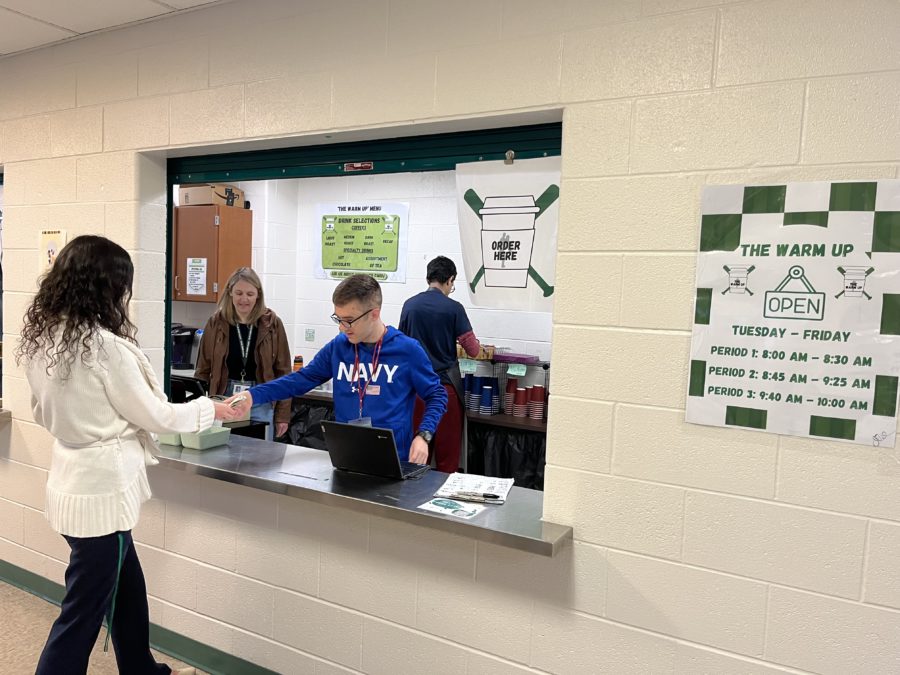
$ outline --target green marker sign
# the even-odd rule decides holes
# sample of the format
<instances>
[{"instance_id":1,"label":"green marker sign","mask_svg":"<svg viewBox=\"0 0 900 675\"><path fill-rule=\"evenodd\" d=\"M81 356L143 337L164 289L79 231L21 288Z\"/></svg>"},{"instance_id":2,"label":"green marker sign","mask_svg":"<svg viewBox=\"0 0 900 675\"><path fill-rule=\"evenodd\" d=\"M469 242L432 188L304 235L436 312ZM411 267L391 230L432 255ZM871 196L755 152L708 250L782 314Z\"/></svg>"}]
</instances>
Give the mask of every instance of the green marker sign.
<instances>
[{"instance_id":1,"label":"green marker sign","mask_svg":"<svg viewBox=\"0 0 900 675\"><path fill-rule=\"evenodd\" d=\"M525 364L514 364L512 363L508 365L507 370L508 375L518 377L525 376L527 371Z\"/></svg>"},{"instance_id":2,"label":"green marker sign","mask_svg":"<svg viewBox=\"0 0 900 675\"><path fill-rule=\"evenodd\" d=\"M343 204L321 204L317 207L321 233L320 264L316 271L317 278L341 279L356 273L367 273L382 281L405 282L406 239L408 205L396 203L374 203L358 204L347 203Z\"/></svg>"}]
</instances>

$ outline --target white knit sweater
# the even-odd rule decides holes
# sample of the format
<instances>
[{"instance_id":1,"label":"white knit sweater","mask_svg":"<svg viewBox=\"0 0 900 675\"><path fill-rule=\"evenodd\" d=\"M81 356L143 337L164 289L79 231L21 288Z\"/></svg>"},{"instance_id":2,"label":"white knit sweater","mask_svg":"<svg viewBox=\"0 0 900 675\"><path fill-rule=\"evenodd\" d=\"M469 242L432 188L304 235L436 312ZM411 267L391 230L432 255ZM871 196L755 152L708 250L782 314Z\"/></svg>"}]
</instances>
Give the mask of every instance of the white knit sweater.
<instances>
[{"instance_id":1,"label":"white knit sweater","mask_svg":"<svg viewBox=\"0 0 900 675\"><path fill-rule=\"evenodd\" d=\"M86 365L78 353L68 377L63 378L52 368L48 377L45 360L39 356L28 364L25 372L31 388L34 419L55 437L46 492L46 517L56 532L75 537L93 537L132 529L137 523L141 503L151 497L145 465L157 463L150 452L156 445L149 433L196 432L210 427L214 419L214 406L210 399L202 398L183 404L168 404L146 356L134 345L101 329L92 341Z\"/></svg>"}]
</instances>

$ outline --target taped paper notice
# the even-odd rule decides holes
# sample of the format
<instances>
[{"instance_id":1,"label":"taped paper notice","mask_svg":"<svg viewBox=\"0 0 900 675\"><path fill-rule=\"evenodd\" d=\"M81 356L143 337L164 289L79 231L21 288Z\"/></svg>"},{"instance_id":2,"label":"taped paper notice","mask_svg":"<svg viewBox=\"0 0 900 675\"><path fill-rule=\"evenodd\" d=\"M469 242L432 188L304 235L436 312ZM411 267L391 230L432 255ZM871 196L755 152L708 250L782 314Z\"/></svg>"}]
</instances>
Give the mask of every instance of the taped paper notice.
<instances>
[{"instance_id":1,"label":"taped paper notice","mask_svg":"<svg viewBox=\"0 0 900 675\"><path fill-rule=\"evenodd\" d=\"M41 251L40 268L41 273L49 271L55 261L56 257L59 252L67 242L67 234L65 230L57 229L51 230L41 230L40 237L39 250Z\"/></svg>"},{"instance_id":2,"label":"taped paper notice","mask_svg":"<svg viewBox=\"0 0 900 675\"><path fill-rule=\"evenodd\" d=\"M205 258L187 258L187 295L207 295L207 278L208 260Z\"/></svg>"}]
</instances>

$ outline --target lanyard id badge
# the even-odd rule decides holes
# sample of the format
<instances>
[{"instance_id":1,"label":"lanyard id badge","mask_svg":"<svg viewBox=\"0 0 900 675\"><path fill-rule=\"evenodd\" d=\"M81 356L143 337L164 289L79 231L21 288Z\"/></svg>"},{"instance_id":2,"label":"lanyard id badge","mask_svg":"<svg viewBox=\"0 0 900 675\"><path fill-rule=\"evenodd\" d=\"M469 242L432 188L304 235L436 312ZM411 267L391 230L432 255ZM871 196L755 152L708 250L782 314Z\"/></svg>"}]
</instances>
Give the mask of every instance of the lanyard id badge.
<instances>
[{"instance_id":1,"label":"lanyard id badge","mask_svg":"<svg viewBox=\"0 0 900 675\"><path fill-rule=\"evenodd\" d=\"M245 343L243 335L240 329L240 324L236 324L236 328L240 346L242 363L241 378L242 383L246 381L246 369L253 332L254 326L249 324L248 329L247 338ZM237 388L234 389L237 393Z\"/></svg>"},{"instance_id":2,"label":"lanyard id badge","mask_svg":"<svg viewBox=\"0 0 900 675\"><path fill-rule=\"evenodd\" d=\"M358 346L354 345L355 356L354 369L354 376L356 379L356 384L355 388L357 392L359 400L359 417L356 423L366 426L371 426L371 418L367 417L363 417L363 407L364 401L369 385L369 379L360 385L359 379L359 367L360 363L359 359ZM371 379L378 371L378 364L384 336L388 329L385 327L384 331L375 346L369 376ZM380 394L380 385L373 385L371 392Z\"/></svg>"}]
</instances>

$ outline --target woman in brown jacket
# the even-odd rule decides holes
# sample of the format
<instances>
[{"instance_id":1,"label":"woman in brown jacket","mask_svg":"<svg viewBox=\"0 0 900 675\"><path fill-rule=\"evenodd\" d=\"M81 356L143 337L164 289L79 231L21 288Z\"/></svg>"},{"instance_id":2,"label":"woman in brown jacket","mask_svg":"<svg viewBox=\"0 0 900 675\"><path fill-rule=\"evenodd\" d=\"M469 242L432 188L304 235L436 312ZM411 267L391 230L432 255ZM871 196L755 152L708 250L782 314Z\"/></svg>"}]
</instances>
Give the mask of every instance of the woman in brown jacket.
<instances>
[{"instance_id":1,"label":"woman in brown jacket","mask_svg":"<svg viewBox=\"0 0 900 675\"><path fill-rule=\"evenodd\" d=\"M237 269L228 280L216 311L206 324L200 344L195 376L207 382L210 395L230 396L257 384L264 383L291 372L292 364L287 336L282 322L272 310L266 307L262 285L257 274L249 266ZM285 435L291 415L291 400L285 400L252 407L250 420L268 422L267 440Z\"/></svg>"}]
</instances>

